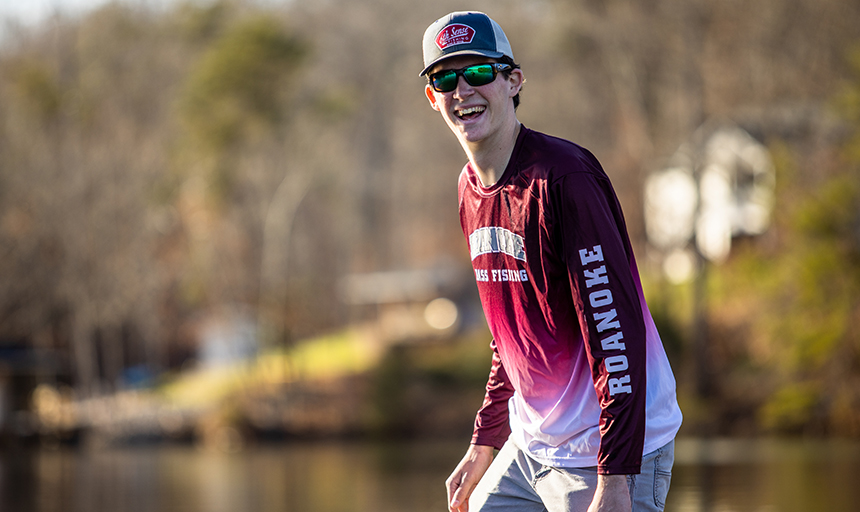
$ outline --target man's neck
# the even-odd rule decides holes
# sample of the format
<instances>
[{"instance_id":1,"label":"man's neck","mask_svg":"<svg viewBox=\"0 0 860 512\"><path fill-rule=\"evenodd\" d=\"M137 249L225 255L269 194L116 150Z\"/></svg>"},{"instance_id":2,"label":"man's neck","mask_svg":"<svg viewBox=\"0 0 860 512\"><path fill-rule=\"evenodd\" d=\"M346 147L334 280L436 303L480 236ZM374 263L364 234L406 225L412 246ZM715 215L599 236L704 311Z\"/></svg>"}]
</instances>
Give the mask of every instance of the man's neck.
<instances>
[{"instance_id":1,"label":"man's neck","mask_svg":"<svg viewBox=\"0 0 860 512\"><path fill-rule=\"evenodd\" d=\"M473 144L463 144L464 149L470 161L471 166L478 176L485 187L489 187L495 184L502 176L509 162L521 127L518 121L509 126L509 129L499 132L496 137Z\"/></svg>"}]
</instances>

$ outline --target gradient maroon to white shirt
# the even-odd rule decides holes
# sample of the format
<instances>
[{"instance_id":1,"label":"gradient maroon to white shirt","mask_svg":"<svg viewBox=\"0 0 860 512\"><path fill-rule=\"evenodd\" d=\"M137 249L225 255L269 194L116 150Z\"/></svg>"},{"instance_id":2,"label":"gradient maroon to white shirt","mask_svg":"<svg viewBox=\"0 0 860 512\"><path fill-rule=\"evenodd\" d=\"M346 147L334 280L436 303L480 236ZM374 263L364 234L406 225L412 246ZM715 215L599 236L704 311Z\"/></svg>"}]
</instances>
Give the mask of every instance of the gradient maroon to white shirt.
<instances>
[{"instance_id":1,"label":"gradient maroon to white shirt","mask_svg":"<svg viewBox=\"0 0 860 512\"><path fill-rule=\"evenodd\" d=\"M672 441L682 421L676 400L674 376L646 304L621 209L610 182L597 160L582 147L522 127L507 169L496 184L486 188L467 163L459 179L460 222L469 245L479 293L493 338L494 358L485 402L477 416L473 443L500 447L511 433L511 440L541 463L563 467L597 467L600 474L637 474L642 455Z\"/></svg>"}]
</instances>

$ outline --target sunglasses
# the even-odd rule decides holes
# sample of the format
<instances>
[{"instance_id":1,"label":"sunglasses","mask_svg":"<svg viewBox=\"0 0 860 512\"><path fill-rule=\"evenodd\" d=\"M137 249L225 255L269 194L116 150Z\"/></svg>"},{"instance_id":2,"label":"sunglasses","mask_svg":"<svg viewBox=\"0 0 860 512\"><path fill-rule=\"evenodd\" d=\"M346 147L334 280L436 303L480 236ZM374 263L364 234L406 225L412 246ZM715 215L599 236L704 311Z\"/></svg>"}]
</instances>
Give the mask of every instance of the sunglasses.
<instances>
[{"instance_id":1,"label":"sunglasses","mask_svg":"<svg viewBox=\"0 0 860 512\"><path fill-rule=\"evenodd\" d=\"M469 85L474 87L488 84L494 81L499 71L506 71L513 68L511 65L499 63L485 63L470 66L459 69L445 70L434 73L429 76L429 82L434 90L441 93L450 92L456 89L459 76L462 76Z\"/></svg>"}]
</instances>

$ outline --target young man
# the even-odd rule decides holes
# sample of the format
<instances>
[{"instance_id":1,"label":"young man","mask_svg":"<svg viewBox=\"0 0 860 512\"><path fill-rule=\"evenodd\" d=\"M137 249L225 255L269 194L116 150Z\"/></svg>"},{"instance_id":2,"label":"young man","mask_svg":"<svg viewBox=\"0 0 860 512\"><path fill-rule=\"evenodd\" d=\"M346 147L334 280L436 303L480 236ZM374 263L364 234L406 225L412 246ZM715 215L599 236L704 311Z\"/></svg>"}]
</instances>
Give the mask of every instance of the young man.
<instances>
[{"instance_id":1,"label":"young man","mask_svg":"<svg viewBox=\"0 0 860 512\"><path fill-rule=\"evenodd\" d=\"M629 511L662 510L669 484L675 436L682 421L676 400L674 377L644 298L621 209L609 180L593 154L575 144L530 130L519 122L515 113L524 79L502 28L482 12L455 12L435 21L425 32L423 43L427 98L456 136L469 159L458 180L461 224L468 243L483 308L494 339L492 365L484 404L478 412L471 446L446 483L450 511Z\"/></svg>"}]
</instances>

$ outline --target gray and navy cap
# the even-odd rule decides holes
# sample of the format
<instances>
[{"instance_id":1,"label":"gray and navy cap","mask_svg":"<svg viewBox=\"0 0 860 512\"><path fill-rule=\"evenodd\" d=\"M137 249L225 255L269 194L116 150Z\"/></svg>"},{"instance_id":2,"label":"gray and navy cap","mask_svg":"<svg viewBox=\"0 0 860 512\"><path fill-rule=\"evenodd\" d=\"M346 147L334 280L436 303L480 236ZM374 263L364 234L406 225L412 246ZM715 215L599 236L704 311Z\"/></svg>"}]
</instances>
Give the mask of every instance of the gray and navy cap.
<instances>
[{"instance_id":1,"label":"gray and navy cap","mask_svg":"<svg viewBox=\"0 0 860 512\"><path fill-rule=\"evenodd\" d=\"M438 62L447 58L459 55L479 55L497 59L506 56L514 60L511 46L501 27L487 15L481 12L454 12L439 19L429 26L425 32L423 40L423 54L425 67L419 76L423 76Z\"/></svg>"}]
</instances>

